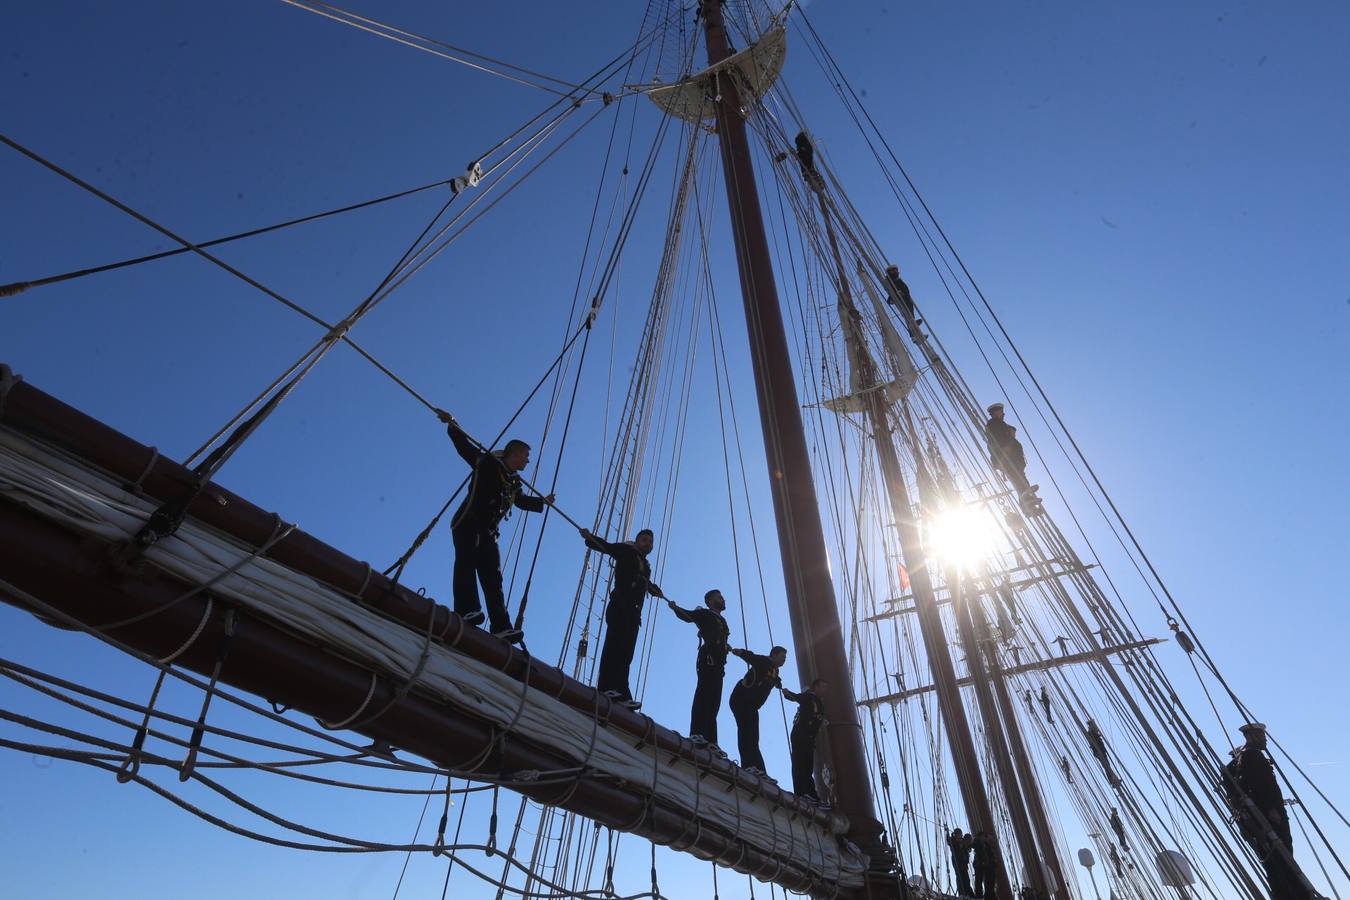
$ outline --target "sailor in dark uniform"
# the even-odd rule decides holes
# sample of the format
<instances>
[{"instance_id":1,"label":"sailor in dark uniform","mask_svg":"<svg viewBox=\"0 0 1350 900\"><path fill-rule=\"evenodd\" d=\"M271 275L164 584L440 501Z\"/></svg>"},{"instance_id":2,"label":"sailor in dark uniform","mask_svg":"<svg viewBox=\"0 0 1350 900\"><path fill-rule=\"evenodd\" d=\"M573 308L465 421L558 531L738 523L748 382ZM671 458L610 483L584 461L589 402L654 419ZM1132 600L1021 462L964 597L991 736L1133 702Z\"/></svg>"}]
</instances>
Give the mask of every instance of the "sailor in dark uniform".
<instances>
[{"instance_id":1,"label":"sailor in dark uniform","mask_svg":"<svg viewBox=\"0 0 1350 900\"><path fill-rule=\"evenodd\" d=\"M1129 846L1123 823L1116 807L1112 807L1109 821L1113 830L1116 835L1121 847L1125 852L1129 852Z\"/></svg>"},{"instance_id":2,"label":"sailor in dark uniform","mask_svg":"<svg viewBox=\"0 0 1350 900\"><path fill-rule=\"evenodd\" d=\"M455 552L453 587L455 611L470 624L477 625L484 620L478 587L481 582L492 634L508 642L520 639L522 634L513 628L505 606L498 540L500 523L516 508L531 512L540 512L555 499L553 494L544 497L525 495L519 473L529 464L530 446L523 441L512 439L499 451L486 450L475 442L449 413L437 409L437 416L444 423L457 452L473 468L467 494L451 521Z\"/></svg>"},{"instance_id":3,"label":"sailor in dark uniform","mask_svg":"<svg viewBox=\"0 0 1350 900\"><path fill-rule=\"evenodd\" d=\"M1234 752L1233 759L1224 767L1223 780L1226 794L1241 833L1260 858L1266 873L1272 900L1306 900L1315 896L1294 860L1291 829L1282 794L1272 763L1266 752L1267 738L1265 724L1249 723L1240 727L1246 743Z\"/></svg>"},{"instance_id":4,"label":"sailor in dark uniform","mask_svg":"<svg viewBox=\"0 0 1350 900\"><path fill-rule=\"evenodd\" d=\"M918 316L916 306L907 283L903 280L898 265L889 265L886 270L886 278L889 302L900 310L904 319L911 337L918 341L924 338L918 327L924 321Z\"/></svg>"},{"instance_id":5,"label":"sailor in dark uniform","mask_svg":"<svg viewBox=\"0 0 1350 900\"><path fill-rule=\"evenodd\" d=\"M803 179L809 186L816 190L824 188L824 180L814 165L814 147L808 134L803 131L797 135L794 141Z\"/></svg>"},{"instance_id":6,"label":"sailor in dark uniform","mask_svg":"<svg viewBox=\"0 0 1350 900\"><path fill-rule=\"evenodd\" d=\"M993 841L987 833L982 830L975 835L972 843L973 851L973 867L974 883L973 896L977 898L990 898L996 896L996 878L991 870L991 857L994 851Z\"/></svg>"},{"instance_id":7,"label":"sailor in dark uniform","mask_svg":"<svg viewBox=\"0 0 1350 900\"><path fill-rule=\"evenodd\" d=\"M955 873L957 894L961 897L973 897L971 885L970 872L971 853L974 842L970 835L964 835L960 828L954 828L947 840Z\"/></svg>"},{"instance_id":8,"label":"sailor in dark uniform","mask_svg":"<svg viewBox=\"0 0 1350 900\"><path fill-rule=\"evenodd\" d=\"M1121 788L1122 780L1114 771L1104 736L1094 719L1089 717L1085 734L1091 751L1102 767L1112 788Z\"/></svg>"},{"instance_id":9,"label":"sailor in dark uniform","mask_svg":"<svg viewBox=\"0 0 1350 900\"><path fill-rule=\"evenodd\" d=\"M814 776L815 749L818 732L826 722L824 701L821 695L828 685L825 679L817 678L811 684L809 688L799 693L783 689L783 696L799 705L790 730L790 753L792 769L793 791L797 796L820 802Z\"/></svg>"},{"instance_id":10,"label":"sailor in dark uniform","mask_svg":"<svg viewBox=\"0 0 1350 900\"><path fill-rule=\"evenodd\" d=\"M1016 437L1017 428L1005 421L1004 404L995 402L987 408L989 418L985 425L987 448L993 468L1002 473L1014 485L1024 510L1029 514L1038 514L1040 510L1040 499L1035 495L1039 485L1030 484L1025 472L1026 459L1023 447Z\"/></svg>"},{"instance_id":11,"label":"sailor in dark uniform","mask_svg":"<svg viewBox=\"0 0 1350 900\"><path fill-rule=\"evenodd\" d=\"M717 750L717 718L720 707L726 662L729 651L729 628L722 613L727 605L720 590L712 589L704 595L704 607L687 611L668 599L668 605L678 619L697 625L699 643L696 661L697 680L691 711L690 737L697 744L709 744Z\"/></svg>"},{"instance_id":12,"label":"sailor in dark uniform","mask_svg":"<svg viewBox=\"0 0 1350 900\"><path fill-rule=\"evenodd\" d=\"M635 710L642 705L632 697L629 685L631 664L634 656L646 596L665 597L659 587L651 581L651 568L648 557L654 546L654 533L649 529L641 529L632 542L610 543L585 530L580 533L590 548L611 557L615 562L613 584L605 613L606 632L598 667L597 689L613 699Z\"/></svg>"},{"instance_id":13,"label":"sailor in dark uniform","mask_svg":"<svg viewBox=\"0 0 1350 900\"><path fill-rule=\"evenodd\" d=\"M738 727L738 746L741 766L754 774L766 775L765 765L759 746L759 710L773 689L781 686L778 670L786 662L787 650L775 645L767 656L756 654L744 649L733 649L729 652L745 661L749 667L747 673L735 686L730 696L729 704Z\"/></svg>"}]
</instances>

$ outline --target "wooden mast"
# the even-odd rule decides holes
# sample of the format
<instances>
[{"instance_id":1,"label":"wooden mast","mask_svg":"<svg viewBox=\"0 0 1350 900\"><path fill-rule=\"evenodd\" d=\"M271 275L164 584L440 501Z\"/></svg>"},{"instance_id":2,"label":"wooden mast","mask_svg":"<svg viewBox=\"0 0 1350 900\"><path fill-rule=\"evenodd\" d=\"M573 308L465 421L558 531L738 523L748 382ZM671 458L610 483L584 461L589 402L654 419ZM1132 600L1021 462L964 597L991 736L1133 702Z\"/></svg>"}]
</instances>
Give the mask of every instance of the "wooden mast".
<instances>
[{"instance_id":1,"label":"wooden mast","mask_svg":"<svg viewBox=\"0 0 1350 900\"><path fill-rule=\"evenodd\" d=\"M852 839L872 857L875 869L890 868L889 854L883 847L868 774L869 770L829 568L829 562L767 238L762 215L744 118L748 114L733 73L723 72L714 76L713 89L718 135L748 332L782 561L786 595L799 675L806 681L817 677L827 679L827 745L833 772L837 809L850 818ZM709 66L715 66L732 55L719 0L700 0Z\"/></svg>"},{"instance_id":2,"label":"wooden mast","mask_svg":"<svg viewBox=\"0 0 1350 900\"><path fill-rule=\"evenodd\" d=\"M886 390L881 387L883 380L866 346L858 340L856 367L865 390L863 411L867 417L904 559L908 568L920 626L967 815L969 829L997 833L993 817L938 608L928 563L892 432ZM845 269L824 193L823 181L807 176L808 187L816 192L829 246L836 265L841 314L853 320L841 323L845 330L856 329L859 316L851 296ZM1011 884L1001 864L997 870L996 893L999 900L1012 900ZM1018 842L1025 855L1026 848L1022 830L1018 829ZM916 446L916 465L922 466Z\"/></svg>"},{"instance_id":3,"label":"wooden mast","mask_svg":"<svg viewBox=\"0 0 1350 900\"><path fill-rule=\"evenodd\" d=\"M1023 865L1025 879L1037 896L1046 897L1050 896L1023 794L1024 785L1020 784L1015 766L1009 752L1008 736L1004 731L1018 727L1015 718L1005 722L1001 719L982 654L982 629L977 627L975 611L964 594L965 576L958 566L948 565L946 579L953 593L953 606L971 677L977 697L977 707L985 728L985 736L1003 792L1005 803ZM1000 872L1000 878L1007 878L1007 872Z\"/></svg>"},{"instance_id":4,"label":"wooden mast","mask_svg":"<svg viewBox=\"0 0 1350 900\"><path fill-rule=\"evenodd\" d=\"M990 634L988 621L983 610L978 608L972 611L975 616L978 638L984 649L988 676L1006 727L1008 741L1037 844L1040 848L1041 861L1045 864L1046 895L1057 900L1070 900L1069 888L1058 855L1042 795L1021 730L999 658L996 645Z\"/></svg>"}]
</instances>

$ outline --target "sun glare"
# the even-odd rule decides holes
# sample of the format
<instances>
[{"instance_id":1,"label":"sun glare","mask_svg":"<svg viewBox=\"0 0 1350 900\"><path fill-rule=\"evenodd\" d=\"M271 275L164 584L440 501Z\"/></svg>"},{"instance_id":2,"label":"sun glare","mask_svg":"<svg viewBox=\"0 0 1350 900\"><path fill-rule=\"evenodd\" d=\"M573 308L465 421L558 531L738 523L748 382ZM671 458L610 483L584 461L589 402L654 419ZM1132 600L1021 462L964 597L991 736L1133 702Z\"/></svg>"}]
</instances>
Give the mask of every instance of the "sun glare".
<instances>
[{"instance_id":1,"label":"sun glare","mask_svg":"<svg viewBox=\"0 0 1350 900\"><path fill-rule=\"evenodd\" d=\"M927 550L943 566L955 566L965 570L969 570L990 559L996 551L999 536L993 522L984 510L976 507L959 506L946 509L928 521L927 530Z\"/></svg>"}]
</instances>

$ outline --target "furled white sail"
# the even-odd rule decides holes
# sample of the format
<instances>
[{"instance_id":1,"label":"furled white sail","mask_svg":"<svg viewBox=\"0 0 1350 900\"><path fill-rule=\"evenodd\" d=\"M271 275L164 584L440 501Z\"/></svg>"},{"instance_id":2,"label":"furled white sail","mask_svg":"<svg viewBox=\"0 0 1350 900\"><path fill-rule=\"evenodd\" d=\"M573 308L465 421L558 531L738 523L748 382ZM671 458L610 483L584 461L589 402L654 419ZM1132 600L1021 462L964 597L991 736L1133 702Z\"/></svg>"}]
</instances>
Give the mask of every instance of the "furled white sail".
<instances>
[{"instance_id":1,"label":"furled white sail","mask_svg":"<svg viewBox=\"0 0 1350 900\"><path fill-rule=\"evenodd\" d=\"M845 290L841 290L837 306L849 368L849 393L823 402L824 406L838 413L857 413L865 411L869 392L884 391L887 404L903 400L918 380L918 372L890 320L879 294L860 261L858 267L860 279L871 300L881 333L889 375L876 363L867 345L861 316Z\"/></svg>"}]
</instances>

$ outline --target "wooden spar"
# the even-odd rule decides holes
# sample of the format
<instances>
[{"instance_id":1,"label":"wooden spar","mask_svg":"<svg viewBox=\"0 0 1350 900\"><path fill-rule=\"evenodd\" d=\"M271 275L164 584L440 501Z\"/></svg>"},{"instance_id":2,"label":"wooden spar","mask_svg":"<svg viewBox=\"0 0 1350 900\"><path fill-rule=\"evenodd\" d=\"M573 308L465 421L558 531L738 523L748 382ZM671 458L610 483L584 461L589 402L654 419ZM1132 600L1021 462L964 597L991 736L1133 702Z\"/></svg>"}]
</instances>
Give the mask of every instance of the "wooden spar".
<instances>
[{"instance_id":1,"label":"wooden spar","mask_svg":"<svg viewBox=\"0 0 1350 900\"><path fill-rule=\"evenodd\" d=\"M1165 642L1160 638L1151 638L1138 641L1129 642L1046 660L1038 660L1001 669L1001 673L1005 676L1055 668L1066 665L1092 661L1105 661L1105 656L1143 648ZM859 701L859 705L871 708L890 703L900 702L935 690L935 685L929 684ZM956 683L963 688L969 686L973 683L969 677L963 677Z\"/></svg>"},{"instance_id":2,"label":"wooden spar","mask_svg":"<svg viewBox=\"0 0 1350 900\"><path fill-rule=\"evenodd\" d=\"M373 679L371 671L253 616L240 614L221 682L329 721L343 721L363 706L379 715L351 730L453 769L469 769L469 761L485 758L479 770L492 779L525 770L554 771L577 767L578 762L412 690L400 698L395 680ZM110 545L75 534L13 503L0 502L0 579L17 590L0 589L0 600L33 610L25 594L93 630L99 624L159 612L111 633L113 640L158 659L189 643L174 664L201 674L211 673L223 630L220 602L208 616L209 592L186 596L193 586L154 567L118 573L111 568ZM264 556L322 582L421 635L430 627L441 643L591 716L599 708L609 726L675 757L690 759L729 788L757 794L759 801L789 806L799 815L825 825L830 815L693 747L679 735L623 708L609 708L589 687L462 622L453 612L381 575L296 528L270 548ZM665 806L638 785L621 785L585 772L560 784L510 784L511 788L544 804L555 804L601 823L769 879L793 891L822 892L822 886L811 871L764 852L708 822L693 823L686 811ZM21 381L3 397L1 425L66 452L123 483L136 483L147 496L159 502L179 496L193 482L190 471ZM277 527L277 517L212 483L191 508L191 517L253 547L264 545Z\"/></svg>"},{"instance_id":3,"label":"wooden spar","mask_svg":"<svg viewBox=\"0 0 1350 900\"><path fill-rule=\"evenodd\" d=\"M850 818L853 841L872 857L875 869L889 868L892 862L881 844L881 825L875 815L867 757L853 694L852 681L829 568L829 562L786 337L743 116L747 113L734 75L719 72L713 83L717 128L737 260L781 552L786 595L799 675L805 681L818 677L827 679L828 752L835 781L836 806ZM719 0L702 0L701 7L709 65L714 67L731 55Z\"/></svg>"},{"instance_id":4,"label":"wooden spar","mask_svg":"<svg viewBox=\"0 0 1350 900\"><path fill-rule=\"evenodd\" d=\"M1006 590L1016 591L1040 583L1055 579L1085 572L1095 567L1095 564L1081 567L1070 567L1064 570L1030 577L987 588L967 589L967 596L981 596L993 594ZM889 610L867 617L864 622L877 622L903 615L916 613L916 607L908 606ZM913 595L908 595L881 601L886 604L891 605L914 600ZM950 597L936 597L935 602L939 605L947 605L952 602ZM1044 564L1044 560L1037 564Z\"/></svg>"}]
</instances>

